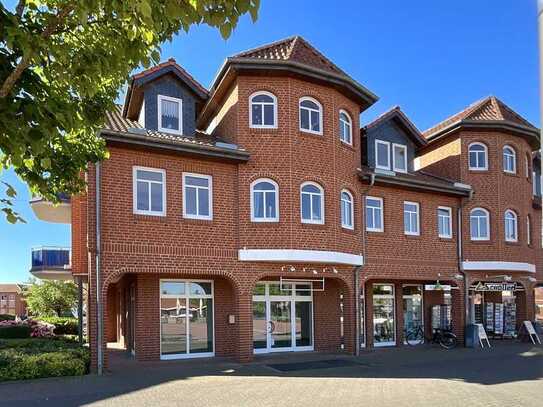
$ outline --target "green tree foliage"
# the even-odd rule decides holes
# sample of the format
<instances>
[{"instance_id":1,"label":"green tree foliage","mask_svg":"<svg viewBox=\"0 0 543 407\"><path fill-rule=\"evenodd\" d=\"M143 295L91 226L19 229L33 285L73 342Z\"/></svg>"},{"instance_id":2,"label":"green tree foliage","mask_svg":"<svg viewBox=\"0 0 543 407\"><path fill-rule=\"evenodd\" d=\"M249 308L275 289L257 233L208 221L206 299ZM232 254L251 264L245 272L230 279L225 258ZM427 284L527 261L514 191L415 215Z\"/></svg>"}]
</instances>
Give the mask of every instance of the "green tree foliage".
<instances>
[{"instance_id":1,"label":"green tree foliage","mask_svg":"<svg viewBox=\"0 0 543 407\"><path fill-rule=\"evenodd\" d=\"M29 310L32 315L40 317L53 316L61 317L71 313L72 310L77 306L78 296L78 290L76 284L70 281L65 281L45 280L40 282L34 281L25 289L24 296Z\"/></svg>"},{"instance_id":2,"label":"green tree foliage","mask_svg":"<svg viewBox=\"0 0 543 407\"><path fill-rule=\"evenodd\" d=\"M131 71L139 66L148 67L160 60L160 45L181 30L187 32L193 24L206 24L217 28L226 40L241 16L249 12L254 22L257 17L260 0L20 0L14 10L9 10L0 2L0 170L13 167L20 178L28 184L32 192L56 203L59 193L78 194L84 187L84 182L80 176L87 164L107 158L104 142L96 136L107 110L112 109L119 90L126 81ZM12 223L22 219L12 209L15 190L8 185L4 185L4 191L0 190L0 209Z\"/></svg>"}]
</instances>

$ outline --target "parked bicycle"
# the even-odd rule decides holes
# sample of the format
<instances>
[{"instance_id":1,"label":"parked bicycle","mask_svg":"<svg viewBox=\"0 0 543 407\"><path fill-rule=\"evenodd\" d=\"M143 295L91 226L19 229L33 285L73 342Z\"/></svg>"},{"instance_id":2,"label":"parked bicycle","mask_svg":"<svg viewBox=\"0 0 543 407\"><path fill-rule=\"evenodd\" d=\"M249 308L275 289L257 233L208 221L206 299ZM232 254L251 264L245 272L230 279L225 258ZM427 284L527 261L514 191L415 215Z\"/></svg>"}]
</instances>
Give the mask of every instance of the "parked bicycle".
<instances>
[{"instance_id":1,"label":"parked bicycle","mask_svg":"<svg viewBox=\"0 0 543 407\"><path fill-rule=\"evenodd\" d=\"M456 335L449 329L441 329L437 328L433 330L433 333L431 337L426 337L423 330L421 326L417 326L419 327L406 331L405 336L407 344L412 346L419 345L426 342L427 343L438 344L442 347L447 350L452 349L456 347L458 342Z\"/></svg>"}]
</instances>

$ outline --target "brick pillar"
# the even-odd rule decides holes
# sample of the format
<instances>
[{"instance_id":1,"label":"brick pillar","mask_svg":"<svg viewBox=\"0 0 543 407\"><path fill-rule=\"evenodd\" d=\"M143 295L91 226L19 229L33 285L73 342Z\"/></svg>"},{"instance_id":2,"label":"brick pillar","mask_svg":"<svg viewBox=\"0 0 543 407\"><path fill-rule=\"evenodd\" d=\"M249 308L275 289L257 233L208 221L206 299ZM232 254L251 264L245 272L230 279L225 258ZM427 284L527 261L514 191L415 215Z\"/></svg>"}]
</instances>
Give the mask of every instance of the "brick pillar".
<instances>
[{"instance_id":1,"label":"brick pillar","mask_svg":"<svg viewBox=\"0 0 543 407\"><path fill-rule=\"evenodd\" d=\"M356 349L356 309L354 289L344 283L342 288L343 296L343 315L344 337L345 351L350 354L354 354Z\"/></svg>"},{"instance_id":2,"label":"brick pillar","mask_svg":"<svg viewBox=\"0 0 543 407\"><path fill-rule=\"evenodd\" d=\"M365 287L365 312L366 316L365 320L366 330L366 348L370 348L373 347L373 339L374 335L373 326L373 283L366 283L364 287Z\"/></svg>"},{"instance_id":3,"label":"brick pillar","mask_svg":"<svg viewBox=\"0 0 543 407\"><path fill-rule=\"evenodd\" d=\"M458 289L452 290L451 295L451 315L453 332L457 337L459 346L464 344L464 332L467 321L466 320L466 308L464 293L464 284L466 284L462 281L457 283Z\"/></svg>"},{"instance_id":4,"label":"brick pillar","mask_svg":"<svg viewBox=\"0 0 543 407\"><path fill-rule=\"evenodd\" d=\"M535 297L534 286L530 284L527 284L525 294L526 292L526 320L534 321L535 319Z\"/></svg>"},{"instance_id":5,"label":"brick pillar","mask_svg":"<svg viewBox=\"0 0 543 407\"><path fill-rule=\"evenodd\" d=\"M404 346L404 321L403 298L403 292L401 283L394 284L395 294L395 320L396 342L396 346Z\"/></svg>"},{"instance_id":6,"label":"brick pillar","mask_svg":"<svg viewBox=\"0 0 543 407\"><path fill-rule=\"evenodd\" d=\"M243 291L241 292L237 292L236 299L237 321L237 340L238 344L237 349L237 360L240 362L250 362L253 358L253 341L252 334L253 336L252 319L252 292Z\"/></svg>"},{"instance_id":7,"label":"brick pillar","mask_svg":"<svg viewBox=\"0 0 543 407\"><path fill-rule=\"evenodd\" d=\"M156 361L160 359L160 320L159 316L160 302L159 276L154 274L138 274L136 282L135 330L135 353L137 361Z\"/></svg>"}]
</instances>

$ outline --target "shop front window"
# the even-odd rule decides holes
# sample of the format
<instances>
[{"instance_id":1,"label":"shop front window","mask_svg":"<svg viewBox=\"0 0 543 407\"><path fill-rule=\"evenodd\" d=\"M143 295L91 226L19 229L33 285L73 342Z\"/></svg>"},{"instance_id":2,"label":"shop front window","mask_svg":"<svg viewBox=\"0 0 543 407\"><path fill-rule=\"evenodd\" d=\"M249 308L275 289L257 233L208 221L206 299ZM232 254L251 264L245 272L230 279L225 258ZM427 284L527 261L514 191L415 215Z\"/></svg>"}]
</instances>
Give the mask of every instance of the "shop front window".
<instances>
[{"instance_id":1,"label":"shop front window","mask_svg":"<svg viewBox=\"0 0 543 407\"><path fill-rule=\"evenodd\" d=\"M389 284L373 284L373 312L374 346L391 346L396 344L395 325L395 313L394 286Z\"/></svg>"},{"instance_id":2,"label":"shop front window","mask_svg":"<svg viewBox=\"0 0 543 407\"><path fill-rule=\"evenodd\" d=\"M418 285L406 285L402 287L404 322L404 328L406 332L410 332L415 331L421 327L424 331L423 308L423 297L422 286Z\"/></svg>"}]
</instances>

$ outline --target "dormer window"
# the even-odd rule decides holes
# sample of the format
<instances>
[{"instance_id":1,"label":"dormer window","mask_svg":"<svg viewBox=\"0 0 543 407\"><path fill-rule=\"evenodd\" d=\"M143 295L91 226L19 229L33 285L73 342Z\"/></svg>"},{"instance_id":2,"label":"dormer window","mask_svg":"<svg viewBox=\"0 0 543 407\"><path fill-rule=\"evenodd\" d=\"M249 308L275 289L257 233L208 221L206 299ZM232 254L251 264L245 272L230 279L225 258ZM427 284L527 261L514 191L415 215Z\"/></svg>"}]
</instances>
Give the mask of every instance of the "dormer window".
<instances>
[{"instance_id":1,"label":"dormer window","mask_svg":"<svg viewBox=\"0 0 543 407\"><path fill-rule=\"evenodd\" d=\"M389 170L391 169L390 160L390 143L380 140L375 140L375 164L376 168L380 169Z\"/></svg>"},{"instance_id":2,"label":"dormer window","mask_svg":"<svg viewBox=\"0 0 543 407\"><path fill-rule=\"evenodd\" d=\"M177 98L162 95L158 95L158 130L162 132L177 134L183 134L182 119L182 100Z\"/></svg>"},{"instance_id":3,"label":"dormer window","mask_svg":"<svg viewBox=\"0 0 543 407\"><path fill-rule=\"evenodd\" d=\"M394 171L406 173L407 171L407 148L405 145L397 144L393 144L393 169Z\"/></svg>"}]
</instances>

